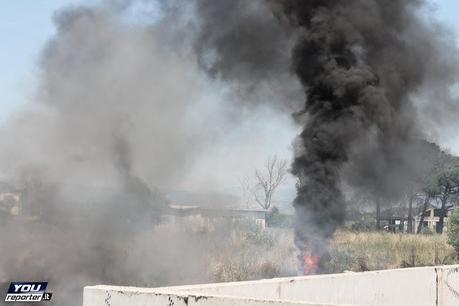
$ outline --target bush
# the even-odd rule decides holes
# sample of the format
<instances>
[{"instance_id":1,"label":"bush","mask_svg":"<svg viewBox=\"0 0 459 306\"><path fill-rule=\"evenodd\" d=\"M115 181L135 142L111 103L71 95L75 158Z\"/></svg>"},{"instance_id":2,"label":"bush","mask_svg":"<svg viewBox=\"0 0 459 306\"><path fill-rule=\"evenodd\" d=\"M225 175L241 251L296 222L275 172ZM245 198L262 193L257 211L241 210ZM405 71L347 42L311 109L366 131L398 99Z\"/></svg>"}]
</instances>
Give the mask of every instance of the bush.
<instances>
[{"instance_id":1,"label":"bush","mask_svg":"<svg viewBox=\"0 0 459 306\"><path fill-rule=\"evenodd\" d=\"M246 233L243 237L243 242L246 242L248 246L249 245L254 245L260 247L262 247L268 249L272 248L274 245L274 239L272 235L268 232L260 229L256 229L255 231L251 231Z\"/></svg>"},{"instance_id":2,"label":"bush","mask_svg":"<svg viewBox=\"0 0 459 306\"><path fill-rule=\"evenodd\" d=\"M267 216L267 223L268 227L284 228L291 227L291 216L281 213L277 207L273 207L271 211Z\"/></svg>"},{"instance_id":3,"label":"bush","mask_svg":"<svg viewBox=\"0 0 459 306\"><path fill-rule=\"evenodd\" d=\"M350 230L354 232L370 232L375 230L375 224L373 220L369 221L363 220L359 220L361 221L357 221L350 224Z\"/></svg>"},{"instance_id":4,"label":"bush","mask_svg":"<svg viewBox=\"0 0 459 306\"><path fill-rule=\"evenodd\" d=\"M420 234L425 235L432 235L434 234L432 230L429 227L425 226L421 228Z\"/></svg>"},{"instance_id":5,"label":"bush","mask_svg":"<svg viewBox=\"0 0 459 306\"><path fill-rule=\"evenodd\" d=\"M459 254L459 207L456 207L453 212L451 216L449 217L448 226L447 236L448 236L447 242L452 246L453 246L457 254Z\"/></svg>"}]
</instances>

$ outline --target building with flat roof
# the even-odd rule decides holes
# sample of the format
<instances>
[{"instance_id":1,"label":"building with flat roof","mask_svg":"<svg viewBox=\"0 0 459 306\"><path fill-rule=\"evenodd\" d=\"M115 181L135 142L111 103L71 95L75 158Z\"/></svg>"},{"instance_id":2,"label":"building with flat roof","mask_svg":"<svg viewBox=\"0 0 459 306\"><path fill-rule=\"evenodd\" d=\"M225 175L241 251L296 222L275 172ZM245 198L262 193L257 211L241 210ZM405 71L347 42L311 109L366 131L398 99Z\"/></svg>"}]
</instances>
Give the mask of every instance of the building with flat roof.
<instances>
[{"instance_id":1,"label":"building with flat roof","mask_svg":"<svg viewBox=\"0 0 459 306\"><path fill-rule=\"evenodd\" d=\"M415 217L414 233L417 233L419 226L430 229L432 232L436 232L439 225L440 215L441 209L435 208L431 208L423 212L422 212ZM447 230L448 218L452 213L454 207L447 208L447 213L444 219L444 226L443 231L446 232ZM422 220L422 225L421 223Z\"/></svg>"}]
</instances>

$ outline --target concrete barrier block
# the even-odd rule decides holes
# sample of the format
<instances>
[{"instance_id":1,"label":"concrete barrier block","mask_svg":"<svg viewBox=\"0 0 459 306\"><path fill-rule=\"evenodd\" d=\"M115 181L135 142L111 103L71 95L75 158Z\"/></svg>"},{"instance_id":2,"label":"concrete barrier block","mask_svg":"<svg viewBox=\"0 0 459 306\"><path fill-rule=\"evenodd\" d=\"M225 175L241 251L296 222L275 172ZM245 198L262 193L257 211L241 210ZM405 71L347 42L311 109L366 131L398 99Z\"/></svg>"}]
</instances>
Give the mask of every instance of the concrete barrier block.
<instances>
[{"instance_id":1,"label":"concrete barrier block","mask_svg":"<svg viewBox=\"0 0 459 306\"><path fill-rule=\"evenodd\" d=\"M150 305L173 306L209 306L230 305L246 306L279 305L283 306L304 305L315 306L320 305L341 306L345 305L364 306L459 306L459 266L440 266L390 270L297 277L252 281L155 288L146 288L103 286L85 287L84 292L84 306L139 306Z\"/></svg>"},{"instance_id":2,"label":"concrete barrier block","mask_svg":"<svg viewBox=\"0 0 459 306\"><path fill-rule=\"evenodd\" d=\"M455 306L459 305L459 266L454 266L452 267L440 267L436 268L438 277L437 279L438 287L438 306Z\"/></svg>"},{"instance_id":3,"label":"concrete barrier block","mask_svg":"<svg viewBox=\"0 0 459 306\"><path fill-rule=\"evenodd\" d=\"M158 291L144 288L101 286L84 287L84 294L83 305L86 306L175 306L264 306L268 305L291 306L339 306L335 305L302 302L300 301L287 301L259 299L230 296L220 296L202 295L191 292L184 291L180 293L168 292L161 290Z\"/></svg>"}]
</instances>

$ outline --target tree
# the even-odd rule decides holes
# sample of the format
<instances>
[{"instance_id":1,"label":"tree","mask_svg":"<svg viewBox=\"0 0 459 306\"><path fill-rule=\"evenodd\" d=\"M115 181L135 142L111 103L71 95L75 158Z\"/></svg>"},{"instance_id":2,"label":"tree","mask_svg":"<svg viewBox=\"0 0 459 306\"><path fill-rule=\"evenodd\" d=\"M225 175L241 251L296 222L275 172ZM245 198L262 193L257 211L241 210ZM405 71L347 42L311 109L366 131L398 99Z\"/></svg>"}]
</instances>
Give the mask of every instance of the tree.
<instances>
[{"instance_id":1,"label":"tree","mask_svg":"<svg viewBox=\"0 0 459 306\"><path fill-rule=\"evenodd\" d=\"M420 233L426 212L429 207L430 199L433 198L429 182L440 158L445 154L437 144L423 140L418 140L413 144L412 153L415 154L415 159L416 169L413 174L412 179L406 187L406 198L408 201L408 216L407 233L413 233L414 205L420 207L422 212L421 216L421 220L417 229L417 233Z\"/></svg>"},{"instance_id":2,"label":"tree","mask_svg":"<svg viewBox=\"0 0 459 306\"><path fill-rule=\"evenodd\" d=\"M286 178L288 173L287 162L286 160L279 160L276 155L267 160L263 169L256 169L255 172L256 185L253 191L253 193L255 200L263 209L268 210L270 209L272 202L273 196L278 187L284 182Z\"/></svg>"},{"instance_id":3,"label":"tree","mask_svg":"<svg viewBox=\"0 0 459 306\"><path fill-rule=\"evenodd\" d=\"M267 215L267 219L266 219L268 227L273 227L284 228L289 227L291 224L291 219L288 215L281 213L279 209L278 208L274 206L271 210Z\"/></svg>"},{"instance_id":4,"label":"tree","mask_svg":"<svg viewBox=\"0 0 459 306\"><path fill-rule=\"evenodd\" d=\"M459 207L456 207L453 212L449 219L448 224L448 243L455 248L457 254L459 255Z\"/></svg>"},{"instance_id":5,"label":"tree","mask_svg":"<svg viewBox=\"0 0 459 306\"><path fill-rule=\"evenodd\" d=\"M424 221L426 212L428 208L428 205L430 201L431 197L431 195L430 195L426 193L426 195L423 204L422 209L421 216L417 230L416 234L420 234L423 228Z\"/></svg>"},{"instance_id":6,"label":"tree","mask_svg":"<svg viewBox=\"0 0 459 306\"><path fill-rule=\"evenodd\" d=\"M440 201L440 211L439 220L437 228L437 233L443 233L444 221L448 208L448 204L451 204L451 200L455 198L459 192L459 157L453 156L447 153L443 153L439 158L427 182L426 188L426 193L431 195Z\"/></svg>"}]
</instances>

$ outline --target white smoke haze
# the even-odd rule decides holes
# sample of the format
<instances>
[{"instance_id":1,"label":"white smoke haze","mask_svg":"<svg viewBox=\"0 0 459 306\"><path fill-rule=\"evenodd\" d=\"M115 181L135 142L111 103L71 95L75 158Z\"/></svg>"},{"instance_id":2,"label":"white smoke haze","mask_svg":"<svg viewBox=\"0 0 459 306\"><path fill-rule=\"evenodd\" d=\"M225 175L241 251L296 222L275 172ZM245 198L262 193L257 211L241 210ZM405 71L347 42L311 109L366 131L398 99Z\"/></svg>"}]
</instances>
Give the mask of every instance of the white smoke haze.
<instances>
[{"instance_id":1,"label":"white smoke haze","mask_svg":"<svg viewBox=\"0 0 459 306\"><path fill-rule=\"evenodd\" d=\"M73 10L60 12L57 16L58 35L47 46L42 59L42 82L38 96L40 111L26 114L15 123L9 124L4 132L10 135L12 131L20 137L1 137L7 141L12 138L16 145L5 143L8 155L27 163L35 163L47 168L50 177L59 181L66 180L93 179L104 183L116 176L114 147L118 137L128 140L132 156L134 172L143 177L151 184L168 184L182 167L186 166L200 148L202 131L206 122L195 122L196 118L192 116L195 105L189 101L199 100L199 78L186 61L163 48L152 31L121 28L107 12L80 8ZM18 173L14 168L5 173ZM175 167L168 167L173 160ZM148 161L149 168L142 167ZM13 163L7 166L18 166Z\"/></svg>"}]
</instances>

